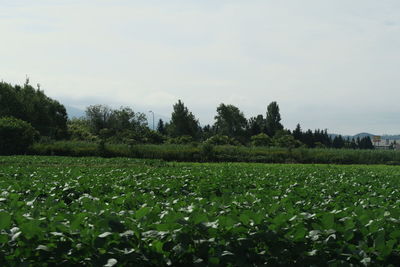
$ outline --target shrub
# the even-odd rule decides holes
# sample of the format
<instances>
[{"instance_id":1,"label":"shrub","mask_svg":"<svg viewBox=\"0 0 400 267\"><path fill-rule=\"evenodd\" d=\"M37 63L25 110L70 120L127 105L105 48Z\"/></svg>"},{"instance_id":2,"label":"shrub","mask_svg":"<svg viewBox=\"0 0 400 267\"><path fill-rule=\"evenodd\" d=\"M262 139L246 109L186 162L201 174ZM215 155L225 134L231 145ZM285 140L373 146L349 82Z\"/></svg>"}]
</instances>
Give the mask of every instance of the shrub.
<instances>
[{"instance_id":1,"label":"shrub","mask_svg":"<svg viewBox=\"0 0 400 267\"><path fill-rule=\"evenodd\" d=\"M146 134L146 143L155 144L162 144L164 141L165 137L157 131L149 130Z\"/></svg>"},{"instance_id":2,"label":"shrub","mask_svg":"<svg viewBox=\"0 0 400 267\"><path fill-rule=\"evenodd\" d=\"M301 146L301 142L295 139L294 138L292 135L283 135L279 137L274 137L273 140L274 145L278 147L288 148L291 149L296 148Z\"/></svg>"},{"instance_id":3,"label":"shrub","mask_svg":"<svg viewBox=\"0 0 400 267\"><path fill-rule=\"evenodd\" d=\"M68 122L68 134L71 140L76 141L88 141L90 142L97 141L98 137L92 134L88 125L87 121L86 121L82 119L78 119L74 118Z\"/></svg>"},{"instance_id":4,"label":"shrub","mask_svg":"<svg viewBox=\"0 0 400 267\"><path fill-rule=\"evenodd\" d=\"M33 143L39 136L38 132L32 127L30 123L13 117L2 117L0 120L0 154L8 155L13 154L19 154L27 152L28 147L33 144Z\"/></svg>"},{"instance_id":5,"label":"shrub","mask_svg":"<svg viewBox=\"0 0 400 267\"><path fill-rule=\"evenodd\" d=\"M234 145L236 146L241 144L236 140L225 135L214 135L205 141L205 143L208 143L214 145Z\"/></svg>"},{"instance_id":6,"label":"shrub","mask_svg":"<svg viewBox=\"0 0 400 267\"><path fill-rule=\"evenodd\" d=\"M189 144L193 142L194 141L192 137L188 135L184 135L182 136L181 136L173 138L169 138L167 141L168 144Z\"/></svg>"},{"instance_id":7,"label":"shrub","mask_svg":"<svg viewBox=\"0 0 400 267\"><path fill-rule=\"evenodd\" d=\"M271 138L267 135L263 133L260 133L260 134L252 136L251 138L251 142L253 146L267 146L271 145Z\"/></svg>"},{"instance_id":8,"label":"shrub","mask_svg":"<svg viewBox=\"0 0 400 267\"><path fill-rule=\"evenodd\" d=\"M213 145L210 143L204 143L201 147L200 153L201 155L201 159L204 161L210 161L214 160L215 156L214 145Z\"/></svg>"}]
</instances>

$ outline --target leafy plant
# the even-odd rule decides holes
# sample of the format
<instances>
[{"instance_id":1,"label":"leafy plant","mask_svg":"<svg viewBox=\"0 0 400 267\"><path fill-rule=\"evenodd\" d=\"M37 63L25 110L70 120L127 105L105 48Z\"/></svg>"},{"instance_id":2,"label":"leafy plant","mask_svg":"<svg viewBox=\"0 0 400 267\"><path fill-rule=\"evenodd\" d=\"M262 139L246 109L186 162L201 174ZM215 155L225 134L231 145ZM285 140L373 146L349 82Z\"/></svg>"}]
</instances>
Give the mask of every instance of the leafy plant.
<instances>
[{"instance_id":1,"label":"leafy plant","mask_svg":"<svg viewBox=\"0 0 400 267\"><path fill-rule=\"evenodd\" d=\"M12 117L0 117L0 154L18 154L26 152L29 146L32 145L36 138L38 140L38 133L29 123L19 119Z\"/></svg>"}]
</instances>

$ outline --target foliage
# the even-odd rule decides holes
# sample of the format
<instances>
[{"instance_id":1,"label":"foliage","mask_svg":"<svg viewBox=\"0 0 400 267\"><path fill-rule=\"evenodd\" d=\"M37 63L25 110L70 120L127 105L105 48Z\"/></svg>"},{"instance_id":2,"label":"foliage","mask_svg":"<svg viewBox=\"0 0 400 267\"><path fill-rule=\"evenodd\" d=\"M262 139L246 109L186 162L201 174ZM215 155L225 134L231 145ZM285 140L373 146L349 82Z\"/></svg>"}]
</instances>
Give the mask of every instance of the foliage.
<instances>
[{"instance_id":1,"label":"foliage","mask_svg":"<svg viewBox=\"0 0 400 267\"><path fill-rule=\"evenodd\" d=\"M5 155L26 153L28 147L32 145L36 138L38 139L39 134L29 123L19 119L12 117L0 117L0 154Z\"/></svg>"},{"instance_id":2,"label":"foliage","mask_svg":"<svg viewBox=\"0 0 400 267\"><path fill-rule=\"evenodd\" d=\"M197 120L193 114L187 108L181 100L177 100L179 101L173 105L173 111L171 115L171 120L168 126L168 130L169 134L173 137L185 136L186 135L191 137L196 138L199 132L199 124Z\"/></svg>"},{"instance_id":3,"label":"foliage","mask_svg":"<svg viewBox=\"0 0 400 267\"><path fill-rule=\"evenodd\" d=\"M217 107L217 114L215 118L216 121L214 126L216 131L219 135L225 135L239 140L244 141L246 127L247 125L247 121L242 112L236 106L230 105L226 105L222 103Z\"/></svg>"},{"instance_id":4,"label":"foliage","mask_svg":"<svg viewBox=\"0 0 400 267\"><path fill-rule=\"evenodd\" d=\"M280 123L281 119L279 108L279 105L274 101L269 104L267 108L266 121L266 126L269 136L273 137L277 131L282 130L283 130L283 125Z\"/></svg>"},{"instance_id":5,"label":"foliage","mask_svg":"<svg viewBox=\"0 0 400 267\"><path fill-rule=\"evenodd\" d=\"M393 165L400 164L400 152L392 150L365 150L343 149L310 149L301 147L288 150L287 148L273 147L251 147L227 145L214 145L214 157L208 161L233 162L252 162L275 163L307 163L312 164L317 163L340 164L389 164ZM172 161L183 161L196 162L203 161L201 154L201 146L178 144L167 144L157 145L134 143L127 142L126 144L119 144L107 143L107 157L129 157L155 159L162 159ZM29 150L29 154L40 155L81 156L99 156L97 143L61 141L50 143L39 143L33 144Z\"/></svg>"},{"instance_id":6,"label":"foliage","mask_svg":"<svg viewBox=\"0 0 400 267\"><path fill-rule=\"evenodd\" d=\"M232 145L236 146L241 144L236 140L235 139L225 135L214 135L205 141L205 143L211 144L214 145Z\"/></svg>"},{"instance_id":7,"label":"foliage","mask_svg":"<svg viewBox=\"0 0 400 267\"><path fill-rule=\"evenodd\" d=\"M262 115L260 114L255 117L251 117L248 121L248 126L247 133L248 131L249 136L253 136L257 135L261 133L267 133L266 122L266 121Z\"/></svg>"},{"instance_id":8,"label":"foliage","mask_svg":"<svg viewBox=\"0 0 400 267\"><path fill-rule=\"evenodd\" d=\"M286 134L285 135L273 137L273 144L278 147L293 149L294 148L300 147L302 144L301 142L295 139L294 138L292 135Z\"/></svg>"},{"instance_id":9,"label":"foliage","mask_svg":"<svg viewBox=\"0 0 400 267\"><path fill-rule=\"evenodd\" d=\"M208 142L204 142L201 147L200 153L202 161L213 161L215 157L215 150L214 145Z\"/></svg>"},{"instance_id":10,"label":"foliage","mask_svg":"<svg viewBox=\"0 0 400 267\"><path fill-rule=\"evenodd\" d=\"M167 134L165 125L163 120L161 119L159 119L157 126L157 132L161 134L161 135L165 135Z\"/></svg>"},{"instance_id":11,"label":"foliage","mask_svg":"<svg viewBox=\"0 0 400 267\"><path fill-rule=\"evenodd\" d=\"M400 212L398 201L400 186L398 182L398 168L394 166L340 166L320 165L208 164L169 163L150 160L48 157L0 157L0 189L0 262L7 266L77 265L82 266L111 266L115 264L123 266L191 266L195 265L216 266L291 266L295 265L314 266L324 266L328 263L333 266L396 266L400 259L400 232L398 228Z\"/></svg>"},{"instance_id":12,"label":"foliage","mask_svg":"<svg viewBox=\"0 0 400 267\"><path fill-rule=\"evenodd\" d=\"M40 88L36 89L29 85L29 81L28 79L24 85L25 86L11 85L0 81L0 117L10 116L29 122L41 135L56 139L67 138L67 115L65 107L57 101L46 96Z\"/></svg>"},{"instance_id":13,"label":"foliage","mask_svg":"<svg viewBox=\"0 0 400 267\"><path fill-rule=\"evenodd\" d=\"M189 144L193 142L194 142L194 140L192 136L188 135L184 135L179 137L171 138L167 139L167 143L170 144Z\"/></svg>"},{"instance_id":14,"label":"foliage","mask_svg":"<svg viewBox=\"0 0 400 267\"><path fill-rule=\"evenodd\" d=\"M251 137L251 142L253 146L267 146L271 145L272 141L272 140L268 135L264 133L260 133L260 134L255 135Z\"/></svg>"},{"instance_id":15,"label":"foliage","mask_svg":"<svg viewBox=\"0 0 400 267\"><path fill-rule=\"evenodd\" d=\"M67 125L68 127L68 135L70 139L70 140L77 141L89 141L89 142L93 141L97 141L97 136L93 135L90 131L90 128L87 120L82 118L74 118L70 120L69 120Z\"/></svg>"},{"instance_id":16,"label":"foliage","mask_svg":"<svg viewBox=\"0 0 400 267\"><path fill-rule=\"evenodd\" d=\"M105 105L93 105L86 108L86 119L90 127L92 134L98 135L102 129L107 129L111 132L109 137L114 137L114 141L115 140L123 141L119 137L123 137L127 135L127 133L134 132L137 140L143 137L145 133L149 130L147 126L147 120L145 114L138 112L134 112L131 108L127 107L122 107L119 109L113 109Z\"/></svg>"},{"instance_id":17,"label":"foliage","mask_svg":"<svg viewBox=\"0 0 400 267\"><path fill-rule=\"evenodd\" d=\"M160 133L161 132L149 130L146 134L146 138L145 143L156 144L161 144L165 142L166 137Z\"/></svg>"}]
</instances>

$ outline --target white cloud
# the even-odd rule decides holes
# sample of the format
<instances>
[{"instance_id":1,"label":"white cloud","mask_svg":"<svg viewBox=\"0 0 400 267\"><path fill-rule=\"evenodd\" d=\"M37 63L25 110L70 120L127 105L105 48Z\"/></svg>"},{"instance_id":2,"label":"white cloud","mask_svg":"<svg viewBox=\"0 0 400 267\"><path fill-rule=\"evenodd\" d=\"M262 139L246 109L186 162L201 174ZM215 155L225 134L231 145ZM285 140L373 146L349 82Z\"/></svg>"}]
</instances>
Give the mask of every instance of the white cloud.
<instances>
[{"instance_id":1,"label":"white cloud","mask_svg":"<svg viewBox=\"0 0 400 267\"><path fill-rule=\"evenodd\" d=\"M400 132L400 125L393 114L400 113L397 103L400 96L398 73L400 63L398 49L400 41L399 2L392 0L382 2L375 0L337 1L314 0L296 1L196 1L192 0L150 1L95 0L81 1L0 1L0 33L2 37L0 53L0 79L14 83L22 83L27 73L33 84L39 82L47 94L71 105L78 103L82 105L100 101L114 105L130 105L169 116L174 102L181 98L203 123L213 122L216 106L222 102L239 106L248 117L264 112L268 103L275 100L280 104L285 126L293 128L298 121L306 128L329 128L332 132L355 133L359 131Z\"/></svg>"}]
</instances>

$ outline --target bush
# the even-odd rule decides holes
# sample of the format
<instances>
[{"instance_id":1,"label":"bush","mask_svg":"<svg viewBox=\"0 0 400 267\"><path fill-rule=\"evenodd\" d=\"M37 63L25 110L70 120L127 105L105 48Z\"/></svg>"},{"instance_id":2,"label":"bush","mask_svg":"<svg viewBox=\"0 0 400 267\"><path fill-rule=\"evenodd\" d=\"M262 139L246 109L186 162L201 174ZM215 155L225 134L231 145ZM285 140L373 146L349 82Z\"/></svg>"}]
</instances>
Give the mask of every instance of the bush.
<instances>
[{"instance_id":1,"label":"bush","mask_svg":"<svg viewBox=\"0 0 400 267\"><path fill-rule=\"evenodd\" d=\"M15 154L19 154L27 152L28 147L33 144L33 143L39 136L38 132L32 127L30 123L13 117L2 117L0 120L0 154L6 155Z\"/></svg>"},{"instance_id":2,"label":"bush","mask_svg":"<svg viewBox=\"0 0 400 267\"><path fill-rule=\"evenodd\" d=\"M225 135L214 135L205 141L205 143L208 143L214 145L232 145L237 146L241 144L236 140Z\"/></svg>"},{"instance_id":3,"label":"bush","mask_svg":"<svg viewBox=\"0 0 400 267\"><path fill-rule=\"evenodd\" d=\"M267 135L263 133L260 133L260 134L252 136L251 138L251 142L253 146L267 146L271 145L271 138Z\"/></svg>"},{"instance_id":4,"label":"bush","mask_svg":"<svg viewBox=\"0 0 400 267\"><path fill-rule=\"evenodd\" d=\"M188 135L184 135L182 136L181 136L173 138L169 138L167 141L168 144L189 144L193 142L194 141L192 137Z\"/></svg>"},{"instance_id":5,"label":"bush","mask_svg":"<svg viewBox=\"0 0 400 267\"><path fill-rule=\"evenodd\" d=\"M74 118L68 122L68 134L71 140L74 141L85 141L92 142L97 141L98 137L92 134L88 125L88 122L83 119L78 119Z\"/></svg>"},{"instance_id":6,"label":"bush","mask_svg":"<svg viewBox=\"0 0 400 267\"><path fill-rule=\"evenodd\" d=\"M204 161L213 161L215 157L214 145L213 145L210 143L204 143L201 147L200 153L201 155L201 159Z\"/></svg>"},{"instance_id":7,"label":"bush","mask_svg":"<svg viewBox=\"0 0 400 267\"><path fill-rule=\"evenodd\" d=\"M291 149L300 147L302 144L301 142L295 139L294 138L292 135L281 135L283 136L275 137L273 138L273 142L275 146L284 148L288 148Z\"/></svg>"},{"instance_id":8,"label":"bush","mask_svg":"<svg viewBox=\"0 0 400 267\"><path fill-rule=\"evenodd\" d=\"M146 133L146 143L155 144L160 144L164 143L164 141L165 137L161 134L156 131L150 130Z\"/></svg>"}]
</instances>

